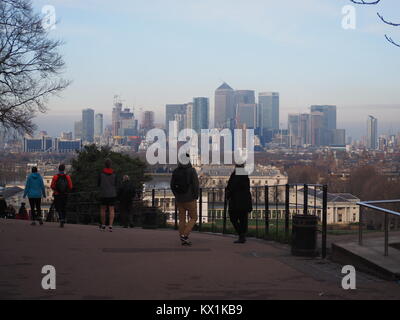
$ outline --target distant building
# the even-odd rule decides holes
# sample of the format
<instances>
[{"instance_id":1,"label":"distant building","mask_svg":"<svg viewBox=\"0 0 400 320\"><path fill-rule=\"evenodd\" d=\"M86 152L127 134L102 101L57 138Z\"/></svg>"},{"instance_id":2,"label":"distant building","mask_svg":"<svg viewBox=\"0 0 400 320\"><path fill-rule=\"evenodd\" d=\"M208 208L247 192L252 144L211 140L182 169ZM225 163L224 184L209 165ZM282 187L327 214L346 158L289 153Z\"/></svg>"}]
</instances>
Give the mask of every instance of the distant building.
<instances>
[{"instance_id":1,"label":"distant building","mask_svg":"<svg viewBox=\"0 0 400 320\"><path fill-rule=\"evenodd\" d=\"M257 109L257 105L255 104L248 104L240 103L237 105L236 114L237 124L238 128L242 128L244 124L248 129L255 129L257 125L256 123Z\"/></svg>"},{"instance_id":2,"label":"distant building","mask_svg":"<svg viewBox=\"0 0 400 320\"><path fill-rule=\"evenodd\" d=\"M260 135L265 141L265 138L268 134L268 132L276 132L279 130L280 110L280 100L279 93L275 92L263 92L259 94L258 107L258 126L260 130Z\"/></svg>"},{"instance_id":3,"label":"distant building","mask_svg":"<svg viewBox=\"0 0 400 320\"><path fill-rule=\"evenodd\" d=\"M94 110L89 108L87 109L82 110L82 140L86 142L93 142L94 140Z\"/></svg>"},{"instance_id":4,"label":"distant building","mask_svg":"<svg viewBox=\"0 0 400 320\"><path fill-rule=\"evenodd\" d=\"M289 141L289 145L290 147L294 146L298 146L301 145L300 130L300 114L289 114L288 117L288 125Z\"/></svg>"},{"instance_id":5,"label":"distant building","mask_svg":"<svg viewBox=\"0 0 400 320\"><path fill-rule=\"evenodd\" d=\"M61 135L61 139L66 140L72 140L73 138L72 132L62 132Z\"/></svg>"},{"instance_id":6,"label":"distant building","mask_svg":"<svg viewBox=\"0 0 400 320\"><path fill-rule=\"evenodd\" d=\"M215 92L214 119L214 127L220 129L224 128L228 128L233 129L235 121L235 92L227 83L223 83L220 87L217 88Z\"/></svg>"},{"instance_id":7,"label":"distant building","mask_svg":"<svg viewBox=\"0 0 400 320\"><path fill-rule=\"evenodd\" d=\"M310 114L309 114L304 113L299 115L299 132L300 144L303 145L310 145L311 143L311 118Z\"/></svg>"},{"instance_id":8,"label":"distant building","mask_svg":"<svg viewBox=\"0 0 400 320\"><path fill-rule=\"evenodd\" d=\"M333 145L340 146L345 146L346 144L346 133L345 129L335 129L333 132Z\"/></svg>"},{"instance_id":9,"label":"distant building","mask_svg":"<svg viewBox=\"0 0 400 320\"><path fill-rule=\"evenodd\" d=\"M193 99L192 120L192 129L193 129L199 134L200 134L202 129L209 129L209 99L204 97L198 97Z\"/></svg>"},{"instance_id":10,"label":"distant building","mask_svg":"<svg viewBox=\"0 0 400 320\"><path fill-rule=\"evenodd\" d=\"M77 139L82 139L82 121L76 121L74 124L74 138Z\"/></svg>"},{"instance_id":11,"label":"distant building","mask_svg":"<svg viewBox=\"0 0 400 320\"><path fill-rule=\"evenodd\" d=\"M325 132L324 127L324 114L321 112L312 112L310 115L310 131L311 145L316 146L322 146L323 144L323 133Z\"/></svg>"},{"instance_id":12,"label":"distant building","mask_svg":"<svg viewBox=\"0 0 400 320\"><path fill-rule=\"evenodd\" d=\"M103 134L103 114L101 113L99 113L95 115L95 121L94 136L97 137L101 137Z\"/></svg>"},{"instance_id":13,"label":"distant building","mask_svg":"<svg viewBox=\"0 0 400 320\"><path fill-rule=\"evenodd\" d=\"M54 140L54 148L56 152L63 153L68 153L78 151L82 149L82 140L78 139L74 140L65 140L61 138L57 138L55 139Z\"/></svg>"},{"instance_id":14,"label":"distant building","mask_svg":"<svg viewBox=\"0 0 400 320\"><path fill-rule=\"evenodd\" d=\"M311 113L318 112L322 114L322 122L321 126L319 130L319 144L317 145L324 146L328 146L333 144L334 136L334 132L337 128L337 107L333 105L312 105L311 108Z\"/></svg>"},{"instance_id":15,"label":"distant building","mask_svg":"<svg viewBox=\"0 0 400 320\"><path fill-rule=\"evenodd\" d=\"M186 105L186 110L185 123L184 127L188 129L193 129L193 103L191 102Z\"/></svg>"},{"instance_id":16,"label":"distant building","mask_svg":"<svg viewBox=\"0 0 400 320\"><path fill-rule=\"evenodd\" d=\"M167 104L166 106L165 121L165 126L167 134L169 134L169 122L173 121L177 121L178 125L178 132L184 128L185 126L187 114L187 104Z\"/></svg>"},{"instance_id":17,"label":"distant building","mask_svg":"<svg viewBox=\"0 0 400 320\"><path fill-rule=\"evenodd\" d=\"M42 147L42 139L40 138L24 138L23 145L23 151L26 152L42 152L43 148Z\"/></svg>"},{"instance_id":18,"label":"distant building","mask_svg":"<svg viewBox=\"0 0 400 320\"><path fill-rule=\"evenodd\" d=\"M371 150L376 150L378 146L378 119L371 115L369 117L368 115L367 126L367 148Z\"/></svg>"},{"instance_id":19,"label":"distant building","mask_svg":"<svg viewBox=\"0 0 400 320\"><path fill-rule=\"evenodd\" d=\"M145 111L143 115L142 128L143 129L146 131L148 131L154 128L155 126L154 124L155 120L155 116L153 111Z\"/></svg>"}]
</instances>

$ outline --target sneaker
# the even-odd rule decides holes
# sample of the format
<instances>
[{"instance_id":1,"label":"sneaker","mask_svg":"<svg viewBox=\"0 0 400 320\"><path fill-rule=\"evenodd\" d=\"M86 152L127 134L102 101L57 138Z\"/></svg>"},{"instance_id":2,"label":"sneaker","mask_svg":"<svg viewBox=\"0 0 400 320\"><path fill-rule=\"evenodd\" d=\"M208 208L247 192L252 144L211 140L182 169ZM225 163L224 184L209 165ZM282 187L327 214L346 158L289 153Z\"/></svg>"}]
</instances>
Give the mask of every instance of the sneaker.
<instances>
[{"instance_id":1,"label":"sneaker","mask_svg":"<svg viewBox=\"0 0 400 320\"><path fill-rule=\"evenodd\" d=\"M100 232L101 231L105 231L106 226L104 225L99 225Z\"/></svg>"},{"instance_id":2,"label":"sneaker","mask_svg":"<svg viewBox=\"0 0 400 320\"><path fill-rule=\"evenodd\" d=\"M64 226L65 222L63 221L61 221L60 224L60 228L64 228Z\"/></svg>"},{"instance_id":3,"label":"sneaker","mask_svg":"<svg viewBox=\"0 0 400 320\"><path fill-rule=\"evenodd\" d=\"M184 246L191 246L192 244L192 243L187 236L181 236L181 244Z\"/></svg>"},{"instance_id":4,"label":"sneaker","mask_svg":"<svg viewBox=\"0 0 400 320\"><path fill-rule=\"evenodd\" d=\"M113 230L112 226L109 226L108 229L109 232L112 232Z\"/></svg>"},{"instance_id":5,"label":"sneaker","mask_svg":"<svg viewBox=\"0 0 400 320\"><path fill-rule=\"evenodd\" d=\"M244 237L239 237L239 239L233 242L236 244L242 244L246 243L246 238Z\"/></svg>"}]
</instances>

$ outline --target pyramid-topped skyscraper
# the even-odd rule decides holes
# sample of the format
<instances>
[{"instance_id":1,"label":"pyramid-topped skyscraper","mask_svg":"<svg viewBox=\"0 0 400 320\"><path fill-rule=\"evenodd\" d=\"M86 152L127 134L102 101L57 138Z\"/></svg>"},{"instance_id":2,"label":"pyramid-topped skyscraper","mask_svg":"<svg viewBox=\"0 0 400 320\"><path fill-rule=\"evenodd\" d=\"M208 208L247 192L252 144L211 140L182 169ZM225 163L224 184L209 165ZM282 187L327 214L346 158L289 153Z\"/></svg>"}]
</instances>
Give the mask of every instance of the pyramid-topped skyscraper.
<instances>
[{"instance_id":1,"label":"pyramid-topped skyscraper","mask_svg":"<svg viewBox=\"0 0 400 320\"><path fill-rule=\"evenodd\" d=\"M235 91L228 84L224 82L221 86L216 89L215 94L215 111L214 113L215 127L220 129L225 128L231 128L234 122L235 116Z\"/></svg>"}]
</instances>

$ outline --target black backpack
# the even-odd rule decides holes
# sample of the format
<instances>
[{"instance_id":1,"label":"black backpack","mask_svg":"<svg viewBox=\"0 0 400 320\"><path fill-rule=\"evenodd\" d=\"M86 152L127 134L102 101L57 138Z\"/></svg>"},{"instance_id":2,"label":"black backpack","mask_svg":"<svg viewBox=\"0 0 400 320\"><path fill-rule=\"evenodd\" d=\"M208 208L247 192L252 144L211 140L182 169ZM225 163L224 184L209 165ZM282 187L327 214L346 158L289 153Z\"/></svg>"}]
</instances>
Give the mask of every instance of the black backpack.
<instances>
[{"instance_id":1,"label":"black backpack","mask_svg":"<svg viewBox=\"0 0 400 320\"><path fill-rule=\"evenodd\" d=\"M184 194L188 191L189 187L190 183L189 185L188 173L186 169L187 168L178 168L174 171L173 176L174 178L172 187L173 191L174 191L179 194Z\"/></svg>"},{"instance_id":2,"label":"black backpack","mask_svg":"<svg viewBox=\"0 0 400 320\"><path fill-rule=\"evenodd\" d=\"M58 177L56 184L56 191L61 194L64 194L68 192L68 181L66 175L63 175L59 174Z\"/></svg>"}]
</instances>

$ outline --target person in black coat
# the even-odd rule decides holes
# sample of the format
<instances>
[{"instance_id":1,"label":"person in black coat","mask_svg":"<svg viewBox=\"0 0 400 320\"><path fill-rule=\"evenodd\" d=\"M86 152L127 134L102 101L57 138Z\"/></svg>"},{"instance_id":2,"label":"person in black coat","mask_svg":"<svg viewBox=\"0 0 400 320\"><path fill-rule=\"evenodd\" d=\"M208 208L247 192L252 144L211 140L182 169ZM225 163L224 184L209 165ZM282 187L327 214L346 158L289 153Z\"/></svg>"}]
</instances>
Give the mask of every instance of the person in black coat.
<instances>
[{"instance_id":1,"label":"person in black coat","mask_svg":"<svg viewBox=\"0 0 400 320\"><path fill-rule=\"evenodd\" d=\"M245 167L242 165L236 165L236 168L231 175L227 187L227 197L229 209L229 214L231 222L240 238L234 243L245 243L248 226L248 215L252 210L252 199L250 189L250 181L248 175L237 175L236 169L241 168Z\"/></svg>"},{"instance_id":2,"label":"person in black coat","mask_svg":"<svg viewBox=\"0 0 400 320\"><path fill-rule=\"evenodd\" d=\"M135 194L136 191L134 186L131 182L129 176L125 175L122 183L118 189L118 198L120 202L120 209L121 223L124 228L133 227L132 216L132 207Z\"/></svg>"}]
</instances>

